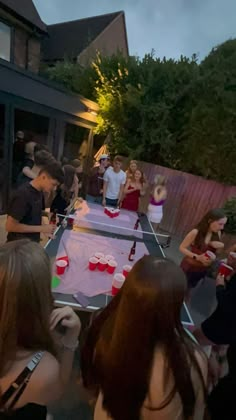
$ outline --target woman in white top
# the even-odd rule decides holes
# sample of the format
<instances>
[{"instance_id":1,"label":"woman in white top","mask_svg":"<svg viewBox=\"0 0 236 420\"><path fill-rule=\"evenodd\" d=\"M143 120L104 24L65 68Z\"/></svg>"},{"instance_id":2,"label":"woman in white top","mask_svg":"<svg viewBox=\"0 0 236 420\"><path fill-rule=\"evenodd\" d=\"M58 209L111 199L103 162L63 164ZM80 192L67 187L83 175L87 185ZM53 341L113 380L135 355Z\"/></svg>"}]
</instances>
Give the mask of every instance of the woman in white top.
<instances>
[{"instance_id":1,"label":"woman in white top","mask_svg":"<svg viewBox=\"0 0 236 420\"><path fill-rule=\"evenodd\" d=\"M205 387L207 372L207 361L200 348L190 340L183 327L180 318L186 286L186 279L181 269L174 263L166 259L162 259L152 256L145 256L135 264L127 277L126 281L120 292L94 321L89 330L82 354L82 370L85 387L97 391L98 398L95 409L94 420L184 420L188 419L202 420L204 416L205 402Z\"/></svg>"}]
</instances>

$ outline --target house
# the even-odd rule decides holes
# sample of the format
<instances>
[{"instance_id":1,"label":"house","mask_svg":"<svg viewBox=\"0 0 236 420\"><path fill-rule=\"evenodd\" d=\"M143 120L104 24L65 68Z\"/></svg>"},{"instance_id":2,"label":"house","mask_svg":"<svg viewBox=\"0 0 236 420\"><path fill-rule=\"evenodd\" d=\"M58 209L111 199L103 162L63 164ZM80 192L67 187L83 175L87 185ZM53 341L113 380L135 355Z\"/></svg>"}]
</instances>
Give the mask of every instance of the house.
<instances>
[{"instance_id":1,"label":"house","mask_svg":"<svg viewBox=\"0 0 236 420\"><path fill-rule=\"evenodd\" d=\"M48 28L41 19L32 0L0 0L0 213L4 213L12 186L13 150L15 135L18 130L23 131L28 138L46 144L58 159L63 155L66 142L73 142L76 137L80 138L81 142L86 142L90 151L93 139L93 129L96 125L97 104L78 95L70 94L60 86L50 82L38 75L41 55L41 46L44 41L49 39Z\"/></svg>"},{"instance_id":2,"label":"house","mask_svg":"<svg viewBox=\"0 0 236 420\"><path fill-rule=\"evenodd\" d=\"M110 56L120 51L124 56L128 56L128 45L125 18L124 12L121 11L113 13L97 16L47 26L48 34L48 38L45 38L42 45L42 60L48 64L52 65L59 61L62 61L66 58L71 61L78 62L82 65L88 65L95 57L98 51L104 56Z\"/></svg>"}]
</instances>

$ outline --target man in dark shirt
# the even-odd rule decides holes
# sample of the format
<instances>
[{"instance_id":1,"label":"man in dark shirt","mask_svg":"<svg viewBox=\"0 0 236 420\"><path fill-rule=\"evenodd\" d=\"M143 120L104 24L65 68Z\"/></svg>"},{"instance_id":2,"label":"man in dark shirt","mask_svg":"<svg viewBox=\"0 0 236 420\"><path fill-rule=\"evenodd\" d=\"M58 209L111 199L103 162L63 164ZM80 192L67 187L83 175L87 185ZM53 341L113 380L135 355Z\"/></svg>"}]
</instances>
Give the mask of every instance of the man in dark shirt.
<instances>
[{"instance_id":1,"label":"man in dark shirt","mask_svg":"<svg viewBox=\"0 0 236 420\"><path fill-rule=\"evenodd\" d=\"M88 189L86 199L87 201L101 204L102 202L103 177L108 165L108 155L104 154L100 156L99 162L99 166L95 166L91 169L88 180Z\"/></svg>"},{"instance_id":2,"label":"man in dark shirt","mask_svg":"<svg viewBox=\"0 0 236 420\"><path fill-rule=\"evenodd\" d=\"M222 276L218 276L217 281L216 293L218 305L212 315L201 324L201 327L195 330L194 334L200 344L205 344L229 345L227 355L229 370L228 374L224 378L220 379L217 385L213 390L209 397L208 404L212 420L236 420L236 414L235 393L236 385L236 274L234 274L228 282Z\"/></svg>"},{"instance_id":3,"label":"man in dark shirt","mask_svg":"<svg viewBox=\"0 0 236 420\"><path fill-rule=\"evenodd\" d=\"M7 241L11 241L24 238L26 237L34 241L39 242L40 240L40 233L44 233L50 235L54 234L55 226L50 224L42 225L42 217L44 192L49 193L55 189L59 185L63 182L63 171L60 164L56 161L49 164L42 169L37 177L29 183L26 183L19 188L14 194L10 202L7 213L6 230L8 232Z\"/></svg>"}]
</instances>

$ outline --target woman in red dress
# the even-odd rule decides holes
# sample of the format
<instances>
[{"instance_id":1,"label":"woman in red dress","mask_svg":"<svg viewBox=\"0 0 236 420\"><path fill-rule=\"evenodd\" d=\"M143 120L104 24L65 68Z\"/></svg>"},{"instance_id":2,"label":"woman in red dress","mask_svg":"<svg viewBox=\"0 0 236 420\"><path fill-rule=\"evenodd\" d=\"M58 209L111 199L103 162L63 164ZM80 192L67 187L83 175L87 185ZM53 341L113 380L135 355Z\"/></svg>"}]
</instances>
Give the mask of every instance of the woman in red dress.
<instances>
[{"instance_id":1,"label":"woman in red dress","mask_svg":"<svg viewBox=\"0 0 236 420\"><path fill-rule=\"evenodd\" d=\"M188 291L196 287L199 282L205 277L209 268L213 261L205 255L206 251L210 251L216 254L224 249L224 245L221 239L221 234L227 221L224 211L220 209L212 209L202 219L195 229L189 232L180 245L180 251L184 256L180 266L182 268L186 275L188 283Z\"/></svg>"},{"instance_id":2,"label":"woman in red dress","mask_svg":"<svg viewBox=\"0 0 236 420\"><path fill-rule=\"evenodd\" d=\"M124 189L124 198L122 204L122 208L132 211L138 211L140 195L144 195L145 193L145 183L144 178L142 172L138 169L137 169L134 174L133 178L128 179Z\"/></svg>"}]
</instances>

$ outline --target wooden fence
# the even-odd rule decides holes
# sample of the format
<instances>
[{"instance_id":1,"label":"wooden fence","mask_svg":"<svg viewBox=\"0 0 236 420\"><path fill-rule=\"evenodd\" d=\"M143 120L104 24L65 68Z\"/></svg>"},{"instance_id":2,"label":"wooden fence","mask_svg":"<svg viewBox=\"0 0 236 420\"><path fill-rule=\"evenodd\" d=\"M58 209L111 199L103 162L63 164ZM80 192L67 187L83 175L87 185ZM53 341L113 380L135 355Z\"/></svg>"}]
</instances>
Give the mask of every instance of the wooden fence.
<instances>
[{"instance_id":1,"label":"wooden fence","mask_svg":"<svg viewBox=\"0 0 236 420\"><path fill-rule=\"evenodd\" d=\"M151 185L156 174L160 174L166 176L168 182L167 186L168 190L168 197L164 209L164 216L161 225L161 229L175 235L182 237L197 224L207 211L214 208L219 208L223 206L227 199L236 196L236 186L227 186L214 181L206 180L204 178L175 170L144 162L139 162L138 166L146 175ZM149 199L149 193L141 202L141 210L146 211Z\"/></svg>"}]
</instances>

